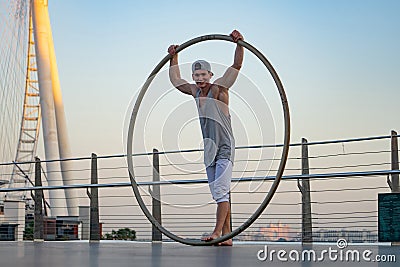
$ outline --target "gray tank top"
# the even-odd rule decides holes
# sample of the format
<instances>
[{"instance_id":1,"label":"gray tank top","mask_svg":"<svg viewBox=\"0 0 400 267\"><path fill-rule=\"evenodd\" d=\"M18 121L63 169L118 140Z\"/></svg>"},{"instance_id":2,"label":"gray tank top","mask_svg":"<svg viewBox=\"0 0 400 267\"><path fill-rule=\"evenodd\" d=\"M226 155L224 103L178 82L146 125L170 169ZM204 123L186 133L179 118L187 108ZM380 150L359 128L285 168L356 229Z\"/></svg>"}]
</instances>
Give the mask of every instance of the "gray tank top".
<instances>
[{"instance_id":1,"label":"gray tank top","mask_svg":"<svg viewBox=\"0 0 400 267\"><path fill-rule=\"evenodd\" d=\"M202 100L202 105L200 108L200 90L198 88L195 99L198 110L204 145L204 162L206 166L213 166L218 159L229 159L232 163L234 162L235 146L235 142L231 125L231 119L230 115L226 116L220 109L218 105L218 100L213 99L211 89L209 92L206 99Z\"/></svg>"}]
</instances>

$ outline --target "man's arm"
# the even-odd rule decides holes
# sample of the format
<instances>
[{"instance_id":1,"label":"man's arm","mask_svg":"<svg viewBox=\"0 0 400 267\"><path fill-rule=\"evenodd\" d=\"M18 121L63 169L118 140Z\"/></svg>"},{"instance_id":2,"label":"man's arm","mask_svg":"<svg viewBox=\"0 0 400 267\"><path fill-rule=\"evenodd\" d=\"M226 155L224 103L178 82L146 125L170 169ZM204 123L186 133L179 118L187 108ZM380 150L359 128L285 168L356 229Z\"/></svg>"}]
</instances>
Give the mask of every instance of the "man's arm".
<instances>
[{"instance_id":1,"label":"man's arm","mask_svg":"<svg viewBox=\"0 0 400 267\"><path fill-rule=\"evenodd\" d=\"M176 45L171 45L168 49L168 53L172 55L172 57L170 61L169 76L171 82L175 88L186 94L193 95L192 90L192 86L185 80L181 78L180 71L178 63L178 55L175 50L178 46Z\"/></svg>"},{"instance_id":2,"label":"man's arm","mask_svg":"<svg viewBox=\"0 0 400 267\"><path fill-rule=\"evenodd\" d=\"M242 65L244 54L244 48L238 44L237 45L235 51L234 60L233 65L227 69L222 77L215 80L214 84L216 84L222 87L229 89L233 85L237 78ZM236 30L235 30L231 33L232 39L233 37L234 42L238 42L238 40L243 40L243 36Z\"/></svg>"}]
</instances>

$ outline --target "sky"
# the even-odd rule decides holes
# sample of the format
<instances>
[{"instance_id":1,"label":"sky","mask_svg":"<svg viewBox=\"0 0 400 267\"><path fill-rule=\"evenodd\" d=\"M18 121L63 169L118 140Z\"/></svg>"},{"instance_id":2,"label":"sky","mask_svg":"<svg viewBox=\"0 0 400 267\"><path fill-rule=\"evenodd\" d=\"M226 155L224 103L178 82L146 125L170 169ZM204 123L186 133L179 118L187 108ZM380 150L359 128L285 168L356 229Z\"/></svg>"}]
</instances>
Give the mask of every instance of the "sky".
<instances>
[{"instance_id":1,"label":"sky","mask_svg":"<svg viewBox=\"0 0 400 267\"><path fill-rule=\"evenodd\" d=\"M124 151L123 131L125 117L130 101L155 66L165 55L169 44L179 44L197 36L214 33L228 34L234 29L240 30L247 41L264 53L279 74L288 97L292 124L292 142L299 142L302 136L312 140L324 140L389 134L390 130L399 128L398 112L400 55L398 49L400 42L398 11L400 7L399 1L204 1L197 2L183 1L73 1L50 1L49 9L60 79L73 154L77 156L84 156L94 152L101 154L118 154ZM230 65L233 58L234 44L212 41L187 49L180 58L180 63L187 63L198 58L204 58L215 63ZM242 72L250 80L262 82L269 74L250 53L246 51ZM282 119L279 97L268 99L270 109L275 109L276 142L282 142L281 125ZM176 106L179 101L190 100L176 92ZM246 94L245 90L237 88L238 94ZM248 106L255 106L259 103L249 101ZM268 90L276 90L271 82ZM263 90L263 84L255 84Z\"/></svg>"}]
</instances>

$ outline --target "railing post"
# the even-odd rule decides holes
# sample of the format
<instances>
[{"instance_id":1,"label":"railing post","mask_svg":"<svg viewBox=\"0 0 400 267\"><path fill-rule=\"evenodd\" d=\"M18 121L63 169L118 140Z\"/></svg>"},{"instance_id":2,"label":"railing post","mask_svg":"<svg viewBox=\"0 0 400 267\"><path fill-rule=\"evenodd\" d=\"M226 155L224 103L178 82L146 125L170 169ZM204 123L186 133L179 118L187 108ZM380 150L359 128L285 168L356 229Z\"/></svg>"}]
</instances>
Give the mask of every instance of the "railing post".
<instances>
[{"instance_id":1,"label":"railing post","mask_svg":"<svg viewBox=\"0 0 400 267\"><path fill-rule=\"evenodd\" d=\"M34 196L35 207L34 214L34 241L43 241L44 239L43 218L43 209L42 205L43 197L43 190L41 189L35 191ZM42 186L41 179L41 163L39 158L35 156L35 187L39 187Z\"/></svg>"},{"instance_id":2,"label":"railing post","mask_svg":"<svg viewBox=\"0 0 400 267\"><path fill-rule=\"evenodd\" d=\"M155 219L161 224L162 223L161 216L161 204L160 185L153 185L152 188L152 214ZM153 151L153 182L156 182L160 181L159 168L159 157L158 150L154 148ZM160 231L153 225L152 228L152 241L162 241L162 235Z\"/></svg>"},{"instance_id":3,"label":"railing post","mask_svg":"<svg viewBox=\"0 0 400 267\"><path fill-rule=\"evenodd\" d=\"M311 209L310 186L310 182L308 178L302 178L301 185L298 179L298 187L301 193L302 197L302 243L313 243L312 232L312 218ZM307 141L304 137L302 140L302 175L309 175L309 167L308 148Z\"/></svg>"},{"instance_id":4,"label":"railing post","mask_svg":"<svg viewBox=\"0 0 400 267\"><path fill-rule=\"evenodd\" d=\"M98 187L92 187L89 194L89 192L87 192L90 199L90 242L98 242L100 239L100 235L99 212L98 191ZM93 153L92 152L91 161L91 184L98 184L98 180L97 159L97 155Z\"/></svg>"},{"instance_id":5,"label":"railing post","mask_svg":"<svg viewBox=\"0 0 400 267\"><path fill-rule=\"evenodd\" d=\"M394 170L399 170L399 164L398 147L398 143L397 132L396 132L392 130L391 133L391 169ZM399 181L399 174L391 174L391 185L392 193L398 193L400 192Z\"/></svg>"}]
</instances>

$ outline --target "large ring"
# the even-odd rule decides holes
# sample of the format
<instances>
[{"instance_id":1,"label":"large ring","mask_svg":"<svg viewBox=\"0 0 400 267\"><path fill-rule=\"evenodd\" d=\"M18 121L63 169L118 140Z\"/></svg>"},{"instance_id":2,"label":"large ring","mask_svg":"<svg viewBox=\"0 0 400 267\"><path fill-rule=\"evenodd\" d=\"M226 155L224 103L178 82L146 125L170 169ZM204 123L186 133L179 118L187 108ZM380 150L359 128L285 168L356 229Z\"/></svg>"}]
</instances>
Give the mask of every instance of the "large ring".
<instances>
[{"instance_id":1,"label":"large ring","mask_svg":"<svg viewBox=\"0 0 400 267\"><path fill-rule=\"evenodd\" d=\"M155 219L147 208L139 192L138 185L135 179L132 156L132 145L134 128L140 105L146 92L154 78L161 69L172 57L169 53L158 64L151 73L144 84L139 93L132 112L129 125L127 140L127 158L129 174L133 191L140 207L148 219L158 230L171 239L184 244L197 246L212 245L225 241L234 237L242 232L250 226L263 212L271 200L279 184L282 177L287 160L289 150L290 136L290 116L287 98L282 84L278 75L266 57L254 47L245 41L239 40L237 43L253 53L265 66L273 78L280 96L282 104L284 119L284 142L279 167L274 181L263 201L253 214L241 225L230 233L208 242L192 239L182 238L172 233L165 228ZM177 53L197 43L212 40L221 40L230 42L234 42L232 38L228 35L213 34L198 37L190 40L178 46L176 50Z\"/></svg>"}]
</instances>

